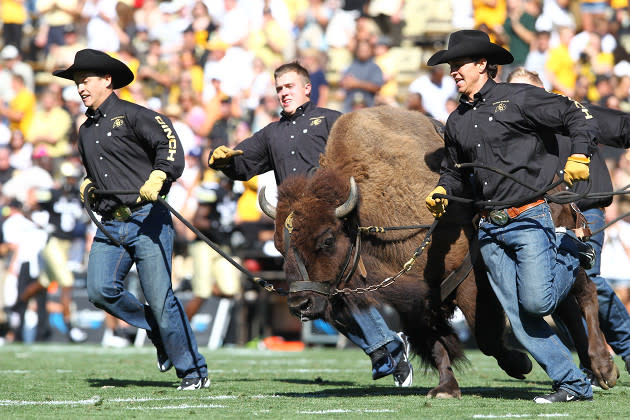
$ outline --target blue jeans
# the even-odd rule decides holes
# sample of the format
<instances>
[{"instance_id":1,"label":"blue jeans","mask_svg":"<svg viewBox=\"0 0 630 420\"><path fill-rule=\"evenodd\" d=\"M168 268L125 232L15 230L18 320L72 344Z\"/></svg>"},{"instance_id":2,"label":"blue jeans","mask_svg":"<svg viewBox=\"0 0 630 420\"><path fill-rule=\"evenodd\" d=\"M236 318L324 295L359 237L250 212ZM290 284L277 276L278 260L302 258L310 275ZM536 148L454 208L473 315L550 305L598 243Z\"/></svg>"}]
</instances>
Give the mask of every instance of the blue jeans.
<instances>
[{"instance_id":1,"label":"blue jeans","mask_svg":"<svg viewBox=\"0 0 630 420\"><path fill-rule=\"evenodd\" d=\"M553 382L554 389L561 388L573 395L585 397L592 397L592 389L585 376L575 364L571 353L542 317L553 312L572 287L574 279L574 272L579 266L578 258L569 253L559 251L557 244L565 235L556 236L555 229L548 204L544 203L526 211L503 226L496 225L485 218L481 219L479 232L480 250L487 268L490 283L508 318L515 336L546 372Z\"/></svg>"},{"instance_id":2,"label":"blue jeans","mask_svg":"<svg viewBox=\"0 0 630 420\"><path fill-rule=\"evenodd\" d=\"M390 353L394 354L397 353L402 344L396 333L389 328L379 311L374 307L371 306L367 309L361 309L357 311L352 311L352 317L356 324L344 331L340 330L350 341L362 349L368 355L383 346L386 346Z\"/></svg>"},{"instance_id":3,"label":"blue jeans","mask_svg":"<svg viewBox=\"0 0 630 420\"><path fill-rule=\"evenodd\" d=\"M96 306L136 327L147 330L155 345L163 348L176 369L177 376L181 378L207 377L207 367L204 357L199 353L195 337L181 303L174 295L171 282L171 263L174 232L170 212L160 203L149 203L136 210L129 219L123 222L112 220L103 223L105 228L122 246L114 245L100 230L96 233L89 257L87 281L89 300ZM144 305L132 294L124 289L124 279L135 262L143 293L149 305Z\"/></svg>"},{"instance_id":4,"label":"blue jeans","mask_svg":"<svg viewBox=\"0 0 630 420\"><path fill-rule=\"evenodd\" d=\"M594 266L587 272L593 282L596 284L599 304L599 316L600 326L605 336L606 340L613 350L624 359L630 356L630 317L624 305L620 300L612 288L605 279L600 276L601 252L604 239L604 230L590 237L588 242L594 249L596 253L596 258ZM583 212L587 220L592 231L599 229L605 225L604 212L598 208L594 208Z\"/></svg>"}]
</instances>

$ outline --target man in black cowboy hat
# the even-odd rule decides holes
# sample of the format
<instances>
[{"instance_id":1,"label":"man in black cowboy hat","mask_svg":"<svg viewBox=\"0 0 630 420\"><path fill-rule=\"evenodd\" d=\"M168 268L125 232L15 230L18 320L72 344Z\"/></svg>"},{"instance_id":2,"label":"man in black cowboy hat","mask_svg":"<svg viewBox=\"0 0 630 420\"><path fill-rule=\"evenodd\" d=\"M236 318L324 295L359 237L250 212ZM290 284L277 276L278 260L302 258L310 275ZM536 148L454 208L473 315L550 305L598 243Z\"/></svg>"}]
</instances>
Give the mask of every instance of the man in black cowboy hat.
<instances>
[{"instance_id":1,"label":"man in black cowboy hat","mask_svg":"<svg viewBox=\"0 0 630 420\"><path fill-rule=\"evenodd\" d=\"M179 390L206 389L209 385L206 361L199 352L195 338L181 303L174 295L171 282L171 257L174 233L171 216L168 209L156 199L168 193L171 185L182 173L184 168L184 154L176 133L167 117L135 104L119 99L113 90L124 87L133 81L134 75L124 63L92 48L77 51L73 64L65 70L53 71L55 76L73 80L87 109L87 119L79 129L79 150L87 175L80 188L81 200L90 200L95 211L100 214L105 232L98 230L90 252L87 278L89 300L98 307L136 327L145 329L157 349L159 370L164 372L174 366L178 377L183 378ZM148 305L144 305L124 288L124 279L134 262ZM110 194L95 194L94 189L118 192Z\"/></svg>"},{"instance_id":2,"label":"man in black cowboy hat","mask_svg":"<svg viewBox=\"0 0 630 420\"><path fill-rule=\"evenodd\" d=\"M426 205L436 218L445 214L448 200L434 193L459 195L469 187L477 198L489 203L482 211L478 239L490 282L510 321L512 329L518 339L554 381L552 393L534 399L538 403L592 400L592 389L584 373L573 363L571 353L555 335L542 316L553 313L572 287L578 266L591 267L595 255L591 247L578 240L572 232L556 232L547 203L541 193L554 179L558 151L554 133L566 133L572 140L572 149L563 171L564 181L571 186L575 181L588 180L590 156L596 146L596 139L599 134L597 122L587 108L569 98L553 94L530 85L496 83L493 79L497 75L498 65L511 63L514 59L508 51L490 41L487 34L474 30L463 30L451 34L447 50L439 51L429 59L428 66L447 62L461 96L459 106L448 118L445 130L445 144L446 154L441 166L439 184L426 199ZM459 163L481 164L512 174L514 180L483 168L463 169L455 166Z\"/></svg>"}]
</instances>

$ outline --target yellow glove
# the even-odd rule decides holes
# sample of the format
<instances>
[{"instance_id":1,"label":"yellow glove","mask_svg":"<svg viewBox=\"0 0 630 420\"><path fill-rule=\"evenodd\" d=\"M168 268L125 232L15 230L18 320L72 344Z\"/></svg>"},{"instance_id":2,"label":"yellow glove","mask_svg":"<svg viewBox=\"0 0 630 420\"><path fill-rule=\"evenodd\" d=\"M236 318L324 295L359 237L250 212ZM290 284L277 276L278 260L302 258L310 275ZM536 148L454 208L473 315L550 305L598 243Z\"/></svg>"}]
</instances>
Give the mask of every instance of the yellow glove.
<instances>
[{"instance_id":1,"label":"yellow glove","mask_svg":"<svg viewBox=\"0 0 630 420\"><path fill-rule=\"evenodd\" d=\"M215 149L210 157L208 162L208 166L214 169L219 169L227 165L231 159L235 156L244 154L242 150L235 150L230 148L226 146L220 146Z\"/></svg>"},{"instance_id":2,"label":"yellow glove","mask_svg":"<svg viewBox=\"0 0 630 420\"><path fill-rule=\"evenodd\" d=\"M148 179L140 189L139 192L140 196L138 200L151 201L156 201L159 193L161 189L166 178L166 173L160 170L153 170L150 175Z\"/></svg>"},{"instance_id":3,"label":"yellow glove","mask_svg":"<svg viewBox=\"0 0 630 420\"><path fill-rule=\"evenodd\" d=\"M93 191L96 189L93 183L89 178L85 178L80 187L80 192L79 190L81 202L84 203L84 191L87 186L87 191L86 191L88 198L89 202L93 202L95 198Z\"/></svg>"},{"instance_id":4,"label":"yellow glove","mask_svg":"<svg viewBox=\"0 0 630 420\"><path fill-rule=\"evenodd\" d=\"M427 207L434 217L437 218L441 217L445 212L446 207L448 204L448 200L445 198L433 198L433 194L446 194L445 188L441 186L438 186L426 197L425 202Z\"/></svg>"},{"instance_id":5,"label":"yellow glove","mask_svg":"<svg viewBox=\"0 0 630 420\"><path fill-rule=\"evenodd\" d=\"M589 168L590 158L582 155L571 155L567 160L566 164L564 168L564 180L568 185L569 187L573 186L573 181L581 181L588 180L589 176Z\"/></svg>"}]
</instances>

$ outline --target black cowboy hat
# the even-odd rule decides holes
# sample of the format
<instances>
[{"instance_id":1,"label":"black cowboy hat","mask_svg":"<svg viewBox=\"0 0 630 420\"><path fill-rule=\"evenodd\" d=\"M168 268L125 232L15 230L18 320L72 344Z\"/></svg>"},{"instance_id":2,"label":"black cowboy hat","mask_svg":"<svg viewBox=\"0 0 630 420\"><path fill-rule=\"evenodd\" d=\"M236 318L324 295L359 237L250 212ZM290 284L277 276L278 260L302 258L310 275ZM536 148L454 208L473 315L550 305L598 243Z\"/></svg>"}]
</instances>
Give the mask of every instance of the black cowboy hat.
<instances>
[{"instance_id":1,"label":"black cowboy hat","mask_svg":"<svg viewBox=\"0 0 630 420\"><path fill-rule=\"evenodd\" d=\"M94 72L101 74L109 74L112 78L112 85L115 90L121 88L132 82L134 78L132 71L121 61L110 56L104 52L92 49L84 49L77 52L75 56L74 63L68 68L64 70L55 70L52 75L71 80L74 80L74 74L81 71Z\"/></svg>"},{"instance_id":2,"label":"black cowboy hat","mask_svg":"<svg viewBox=\"0 0 630 420\"><path fill-rule=\"evenodd\" d=\"M461 30L451 34L449 38L448 49L438 51L428 60L427 65L432 66L443 63L447 63L455 59L464 57L477 58L486 58L490 64L497 64L499 65L512 63L514 58L510 52L498 45L491 42L488 35L484 32L477 30Z\"/></svg>"}]
</instances>

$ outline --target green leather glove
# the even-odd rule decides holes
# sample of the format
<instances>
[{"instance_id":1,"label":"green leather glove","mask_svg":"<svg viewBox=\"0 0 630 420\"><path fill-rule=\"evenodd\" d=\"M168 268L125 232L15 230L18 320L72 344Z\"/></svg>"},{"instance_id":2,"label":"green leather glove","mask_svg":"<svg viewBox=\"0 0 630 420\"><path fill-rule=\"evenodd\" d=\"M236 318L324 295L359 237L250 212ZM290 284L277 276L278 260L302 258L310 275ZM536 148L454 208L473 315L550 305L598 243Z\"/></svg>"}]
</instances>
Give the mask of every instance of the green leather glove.
<instances>
[{"instance_id":1,"label":"green leather glove","mask_svg":"<svg viewBox=\"0 0 630 420\"><path fill-rule=\"evenodd\" d=\"M139 191L140 197L138 198L147 201L156 201L158 197L160 191L166 178L166 173L160 170L153 170L150 175L148 179L140 189Z\"/></svg>"},{"instance_id":2,"label":"green leather glove","mask_svg":"<svg viewBox=\"0 0 630 420\"><path fill-rule=\"evenodd\" d=\"M240 155L244 154L242 150L235 150L230 148L226 146L218 146L213 152L209 158L208 165L211 168L215 169L219 169L226 166L234 156Z\"/></svg>"},{"instance_id":3,"label":"green leather glove","mask_svg":"<svg viewBox=\"0 0 630 420\"><path fill-rule=\"evenodd\" d=\"M441 217L445 212L446 207L448 204L448 200L444 198L433 198L433 194L446 194L445 188L441 186L437 186L426 198L425 201L427 207L434 217L437 218Z\"/></svg>"},{"instance_id":4,"label":"green leather glove","mask_svg":"<svg viewBox=\"0 0 630 420\"><path fill-rule=\"evenodd\" d=\"M84 190L87 195L87 197L90 203L92 203L93 202L95 198L95 194L92 192L96 189L93 183L89 178L85 178L80 187L80 191L79 192L81 201L83 204L85 199L84 196ZM86 192L86 188L87 186L87 190Z\"/></svg>"},{"instance_id":5,"label":"green leather glove","mask_svg":"<svg viewBox=\"0 0 630 420\"><path fill-rule=\"evenodd\" d=\"M573 186L573 181L583 181L588 180L589 176L589 168L590 158L582 155L571 155L567 160L567 162L564 168L564 180L568 185L569 187Z\"/></svg>"}]
</instances>

